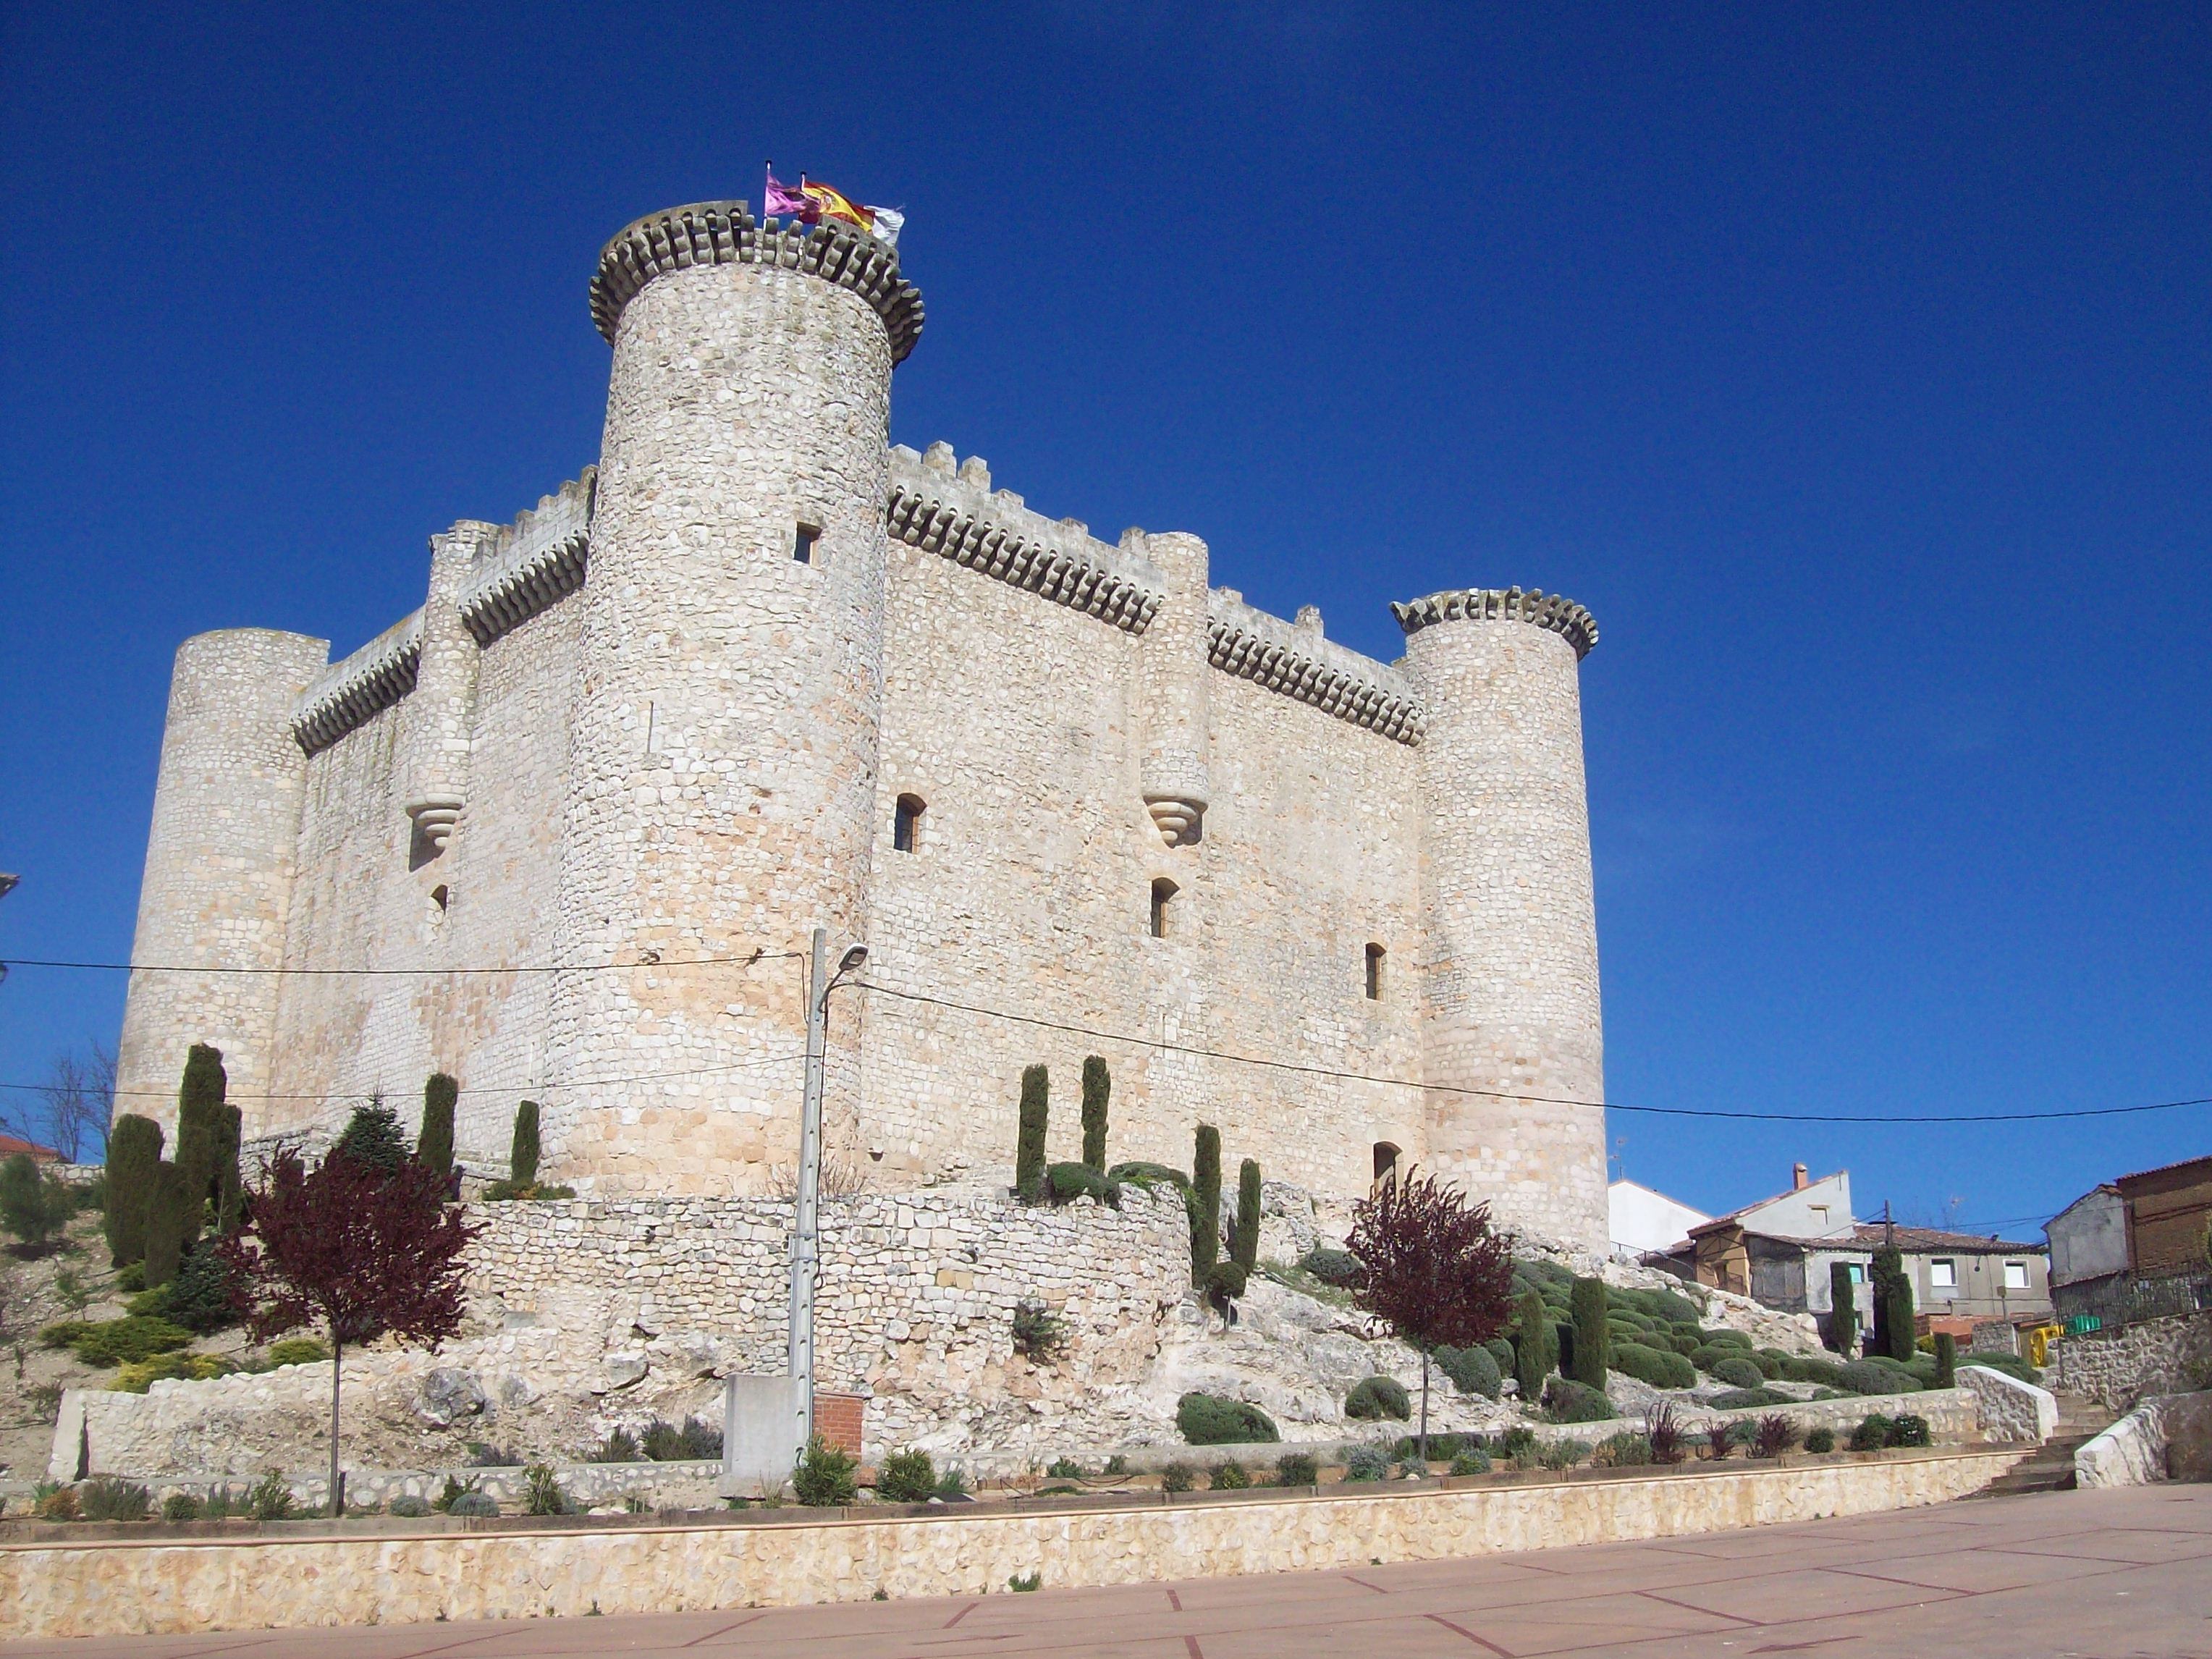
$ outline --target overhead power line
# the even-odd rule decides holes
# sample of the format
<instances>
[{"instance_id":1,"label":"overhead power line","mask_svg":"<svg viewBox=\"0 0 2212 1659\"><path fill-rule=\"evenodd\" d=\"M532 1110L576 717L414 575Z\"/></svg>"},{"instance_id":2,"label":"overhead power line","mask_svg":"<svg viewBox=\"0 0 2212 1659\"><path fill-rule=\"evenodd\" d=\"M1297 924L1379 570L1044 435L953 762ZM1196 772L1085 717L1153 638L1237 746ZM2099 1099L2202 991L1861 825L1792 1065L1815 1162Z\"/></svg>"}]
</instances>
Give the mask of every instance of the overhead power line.
<instances>
[{"instance_id":1,"label":"overhead power line","mask_svg":"<svg viewBox=\"0 0 2212 1659\"><path fill-rule=\"evenodd\" d=\"M588 973L711 965L753 965L763 961L799 960L801 952L757 950L747 955L590 964L524 964L460 967L447 966L373 968L250 967L16 958L0 959L0 969L35 968L155 973L240 975L292 977L325 976L337 977L411 976L441 975Z\"/></svg>"},{"instance_id":2,"label":"overhead power line","mask_svg":"<svg viewBox=\"0 0 2212 1659\"><path fill-rule=\"evenodd\" d=\"M1668 1116L1771 1122L1911 1123L1917 1124L2012 1122L2101 1117L2170 1110L2212 1104L2212 1097L2135 1105L2013 1113L1908 1114L1887 1115L1762 1112L1644 1105L1582 1100L1431 1083L1251 1055L1049 1019L858 981L858 988L905 1001L936 1006L1032 1026L1162 1051L1299 1074L1490 1099L1580 1106L1601 1105L1607 1110Z\"/></svg>"},{"instance_id":3,"label":"overhead power line","mask_svg":"<svg viewBox=\"0 0 2212 1659\"><path fill-rule=\"evenodd\" d=\"M787 1053L726 1064L678 1071L609 1078L578 1079L557 1084L533 1083L460 1088L457 1092L465 1095L526 1096L533 1093L664 1081L765 1067L804 1060L804 1049ZM363 1088L335 1093L309 1094L226 1094L231 1103L245 1101L325 1103L362 1099L381 1091ZM174 1090L118 1090L111 1091L113 1098L174 1098ZM0 1090L42 1093L52 1085L4 1081Z\"/></svg>"}]
</instances>

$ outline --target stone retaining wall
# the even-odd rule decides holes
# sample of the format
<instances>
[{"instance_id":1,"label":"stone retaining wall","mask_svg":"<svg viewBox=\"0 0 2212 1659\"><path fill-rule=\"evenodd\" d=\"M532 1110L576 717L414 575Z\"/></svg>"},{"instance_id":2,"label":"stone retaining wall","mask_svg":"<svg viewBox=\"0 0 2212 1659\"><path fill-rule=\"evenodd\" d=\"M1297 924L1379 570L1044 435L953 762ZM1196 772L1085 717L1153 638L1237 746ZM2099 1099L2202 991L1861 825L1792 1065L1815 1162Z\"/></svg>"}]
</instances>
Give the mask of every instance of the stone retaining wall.
<instances>
[{"instance_id":1,"label":"stone retaining wall","mask_svg":"<svg viewBox=\"0 0 2212 1659\"><path fill-rule=\"evenodd\" d=\"M2193 1481L2212 1480L2212 1392L2150 1398L2076 1450L2074 1462L2077 1486L2082 1488L2142 1486L2171 1480Z\"/></svg>"},{"instance_id":2,"label":"stone retaining wall","mask_svg":"<svg viewBox=\"0 0 2212 1659\"><path fill-rule=\"evenodd\" d=\"M2125 1411L2146 1395L2185 1391L2212 1378L2212 1312L2146 1321L2114 1329L2067 1337L2053 1346L2045 1382L2055 1392L2084 1395L2114 1410Z\"/></svg>"},{"instance_id":3,"label":"stone retaining wall","mask_svg":"<svg viewBox=\"0 0 2212 1659\"><path fill-rule=\"evenodd\" d=\"M697 1527L590 1526L525 1531L504 1521L362 1536L0 1545L0 1639L684 1611L894 1597L1001 1593L1010 1577L1036 1572L1054 1589L1352 1566L1701 1533L1936 1504L1983 1489L2019 1461L2017 1449L1977 1449L1613 1477L1492 1482L1321 1496L1220 1498L864 1518L816 1512L749 1516Z\"/></svg>"}]
</instances>

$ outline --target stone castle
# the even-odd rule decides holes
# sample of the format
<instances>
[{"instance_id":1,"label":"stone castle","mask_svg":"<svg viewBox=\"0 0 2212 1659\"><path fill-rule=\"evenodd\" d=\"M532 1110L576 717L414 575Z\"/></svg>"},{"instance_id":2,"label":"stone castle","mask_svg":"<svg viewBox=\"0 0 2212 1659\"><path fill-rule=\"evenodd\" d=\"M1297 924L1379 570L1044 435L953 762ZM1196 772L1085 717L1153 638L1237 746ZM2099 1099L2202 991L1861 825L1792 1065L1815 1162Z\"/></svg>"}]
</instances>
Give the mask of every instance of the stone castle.
<instances>
[{"instance_id":1,"label":"stone castle","mask_svg":"<svg viewBox=\"0 0 2212 1659\"><path fill-rule=\"evenodd\" d=\"M851 1186L893 1192L1009 1168L1024 1066L1053 1066L1052 1158L1077 1157L1074 1079L1086 1053L1113 1066L1112 1156L1187 1165L1200 1121L1275 1177L1340 1199L1410 1164L1460 1179L1511 1226L1601 1251L1607 1236L1601 1028L1577 680L1597 631L1582 606L1519 588L1451 590L1395 605L1407 655L1385 665L1327 640L1315 610L1286 623L1210 584L1204 540L1132 529L1111 544L994 487L984 461L888 445L891 372L917 343L924 307L890 247L847 226L781 226L726 201L648 215L605 246L589 295L613 360L599 463L507 525L465 520L434 537L422 608L334 664L324 640L254 629L195 636L177 654L143 881L118 1085L140 1109L173 1091L191 1042L221 1047L250 1137L318 1133L373 1093L413 1110L434 1068L461 1080L458 1155L474 1171L501 1171L516 1101L543 1103L545 1177L600 1197L781 1191L795 1157L811 930L869 947L865 970L831 1000L825 1112L833 1159Z\"/></svg>"}]
</instances>

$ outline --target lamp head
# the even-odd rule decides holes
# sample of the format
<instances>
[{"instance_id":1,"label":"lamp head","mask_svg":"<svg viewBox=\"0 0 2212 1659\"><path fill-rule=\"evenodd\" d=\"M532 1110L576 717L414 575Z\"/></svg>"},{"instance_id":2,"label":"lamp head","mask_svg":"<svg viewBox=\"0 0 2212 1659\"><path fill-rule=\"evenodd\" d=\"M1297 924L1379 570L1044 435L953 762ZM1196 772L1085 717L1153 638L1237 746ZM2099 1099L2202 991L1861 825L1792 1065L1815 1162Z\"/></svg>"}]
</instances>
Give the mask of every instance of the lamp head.
<instances>
[{"instance_id":1,"label":"lamp head","mask_svg":"<svg viewBox=\"0 0 2212 1659\"><path fill-rule=\"evenodd\" d=\"M840 974L854 972L864 964L868 956L868 949L865 945L854 944L843 956L838 970Z\"/></svg>"}]
</instances>

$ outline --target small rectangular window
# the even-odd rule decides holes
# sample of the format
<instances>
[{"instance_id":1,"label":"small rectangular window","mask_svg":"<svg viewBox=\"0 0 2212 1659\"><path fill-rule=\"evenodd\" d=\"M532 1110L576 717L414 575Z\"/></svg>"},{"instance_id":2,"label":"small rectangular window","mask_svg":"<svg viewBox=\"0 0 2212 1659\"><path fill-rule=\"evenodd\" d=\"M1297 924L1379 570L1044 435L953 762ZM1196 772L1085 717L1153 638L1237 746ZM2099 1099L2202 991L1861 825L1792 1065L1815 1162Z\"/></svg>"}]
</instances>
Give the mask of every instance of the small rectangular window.
<instances>
[{"instance_id":1,"label":"small rectangular window","mask_svg":"<svg viewBox=\"0 0 2212 1659\"><path fill-rule=\"evenodd\" d=\"M2028 1286L2028 1274L2027 1265L2025 1261L2008 1261L2003 1266L2003 1284L2006 1290L2026 1290Z\"/></svg>"},{"instance_id":2,"label":"small rectangular window","mask_svg":"<svg viewBox=\"0 0 2212 1659\"><path fill-rule=\"evenodd\" d=\"M1849 1281L1854 1285L1863 1284L1865 1280L1865 1264L1853 1263L1848 1266Z\"/></svg>"},{"instance_id":3,"label":"small rectangular window","mask_svg":"<svg viewBox=\"0 0 2212 1659\"><path fill-rule=\"evenodd\" d=\"M1168 938L1170 904L1177 890L1174 882L1160 878L1152 884L1151 922L1151 935L1158 939Z\"/></svg>"},{"instance_id":4,"label":"small rectangular window","mask_svg":"<svg viewBox=\"0 0 2212 1659\"><path fill-rule=\"evenodd\" d=\"M798 562L810 564L814 563L814 552L821 533L819 527L802 522L796 526L793 544L793 558Z\"/></svg>"},{"instance_id":5,"label":"small rectangular window","mask_svg":"<svg viewBox=\"0 0 2212 1659\"><path fill-rule=\"evenodd\" d=\"M1382 995L1383 965L1386 951L1379 944L1369 943L1365 948L1365 996L1370 1000L1380 1000Z\"/></svg>"},{"instance_id":6,"label":"small rectangular window","mask_svg":"<svg viewBox=\"0 0 2212 1659\"><path fill-rule=\"evenodd\" d=\"M1955 1288L1957 1284L1956 1265L1954 1261L1948 1259L1933 1259L1929 1264L1929 1281L1932 1287L1938 1290Z\"/></svg>"},{"instance_id":7,"label":"small rectangular window","mask_svg":"<svg viewBox=\"0 0 2212 1659\"><path fill-rule=\"evenodd\" d=\"M925 808L921 799L911 794L902 794L897 799L895 810L894 830L894 850L905 853L918 851L919 829Z\"/></svg>"}]
</instances>

